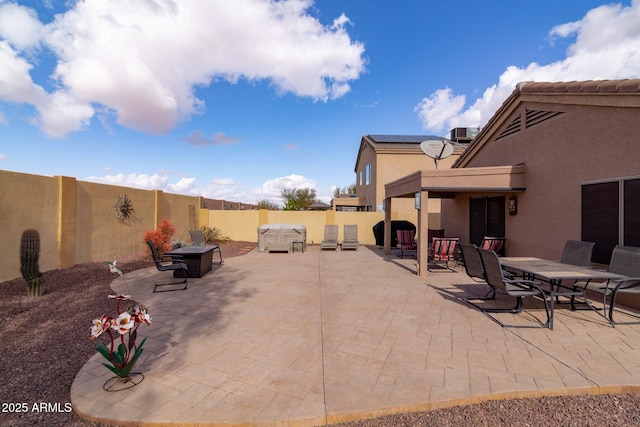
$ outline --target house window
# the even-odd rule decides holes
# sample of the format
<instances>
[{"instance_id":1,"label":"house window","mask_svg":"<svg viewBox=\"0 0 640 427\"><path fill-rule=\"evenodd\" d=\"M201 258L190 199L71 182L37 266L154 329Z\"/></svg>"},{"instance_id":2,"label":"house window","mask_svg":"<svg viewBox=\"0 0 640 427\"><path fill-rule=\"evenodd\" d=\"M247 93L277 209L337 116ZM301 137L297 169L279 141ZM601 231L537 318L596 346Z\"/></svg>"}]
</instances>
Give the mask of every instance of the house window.
<instances>
[{"instance_id":1,"label":"house window","mask_svg":"<svg viewBox=\"0 0 640 427\"><path fill-rule=\"evenodd\" d=\"M581 215L581 240L595 242L592 259L596 263L608 264L614 247L618 245L640 246L640 220L637 213L640 208L640 178L627 179L624 178L612 181L590 183L582 185Z\"/></svg>"},{"instance_id":2,"label":"house window","mask_svg":"<svg viewBox=\"0 0 640 427\"><path fill-rule=\"evenodd\" d=\"M370 163L368 163L365 168L365 185L369 185L371 181L371 167Z\"/></svg>"},{"instance_id":3,"label":"house window","mask_svg":"<svg viewBox=\"0 0 640 427\"><path fill-rule=\"evenodd\" d=\"M359 173L359 185L362 186L363 184L363 173L361 170Z\"/></svg>"}]
</instances>

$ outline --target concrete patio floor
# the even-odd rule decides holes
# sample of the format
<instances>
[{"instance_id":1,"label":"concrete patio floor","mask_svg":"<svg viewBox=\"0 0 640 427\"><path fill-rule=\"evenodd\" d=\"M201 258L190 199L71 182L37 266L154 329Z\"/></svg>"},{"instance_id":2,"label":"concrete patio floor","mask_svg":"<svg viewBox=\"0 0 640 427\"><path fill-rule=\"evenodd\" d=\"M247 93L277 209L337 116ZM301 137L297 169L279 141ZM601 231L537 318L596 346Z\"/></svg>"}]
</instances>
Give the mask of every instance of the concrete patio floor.
<instances>
[{"instance_id":1,"label":"concrete patio floor","mask_svg":"<svg viewBox=\"0 0 640 427\"><path fill-rule=\"evenodd\" d=\"M320 251L316 245L303 253L269 253L253 251L246 255L229 259L201 279L190 279L188 291L152 293L154 282L165 280L169 274L150 268L126 274L134 299L148 307L153 323L139 328L139 336L149 336L136 370L143 372L146 379L131 389L106 393L102 385L112 376L97 353L80 370L71 388L71 404L80 417L109 424L145 426L160 425L321 425L408 411L427 410L493 399L555 395L638 391L640 384L640 326L611 327L595 311L570 311L567 306L557 306L554 329L504 329L458 297L485 294L486 285L476 284L462 272L434 271L426 281L415 274L415 260L386 256L377 247L362 247L357 251ZM501 320L532 325L543 316L542 308L525 301L524 315L499 314ZM120 278L111 285L117 293L126 291Z\"/></svg>"}]
</instances>

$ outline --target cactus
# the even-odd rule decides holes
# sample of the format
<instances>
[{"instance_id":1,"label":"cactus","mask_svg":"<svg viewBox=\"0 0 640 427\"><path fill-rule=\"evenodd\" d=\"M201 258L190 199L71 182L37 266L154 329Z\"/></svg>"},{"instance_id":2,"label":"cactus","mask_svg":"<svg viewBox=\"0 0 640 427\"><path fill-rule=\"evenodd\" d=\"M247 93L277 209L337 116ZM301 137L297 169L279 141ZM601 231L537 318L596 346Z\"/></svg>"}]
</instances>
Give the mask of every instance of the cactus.
<instances>
[{"instance_id":1,"label":"cactus","mask_svg":"<svg viewBox=\"0 0 640 427\"><path fill-rule=\"evenodd\" d=\"M38 262L39 258L40 246L39 234L37 230L33 229L28 229L23 232L20 249L21 271L23 278L27 281L28 285L27 291L29 296L41 296L44 292L44 278L42 274L39 270Z\"/></svg>"}]
</instances>

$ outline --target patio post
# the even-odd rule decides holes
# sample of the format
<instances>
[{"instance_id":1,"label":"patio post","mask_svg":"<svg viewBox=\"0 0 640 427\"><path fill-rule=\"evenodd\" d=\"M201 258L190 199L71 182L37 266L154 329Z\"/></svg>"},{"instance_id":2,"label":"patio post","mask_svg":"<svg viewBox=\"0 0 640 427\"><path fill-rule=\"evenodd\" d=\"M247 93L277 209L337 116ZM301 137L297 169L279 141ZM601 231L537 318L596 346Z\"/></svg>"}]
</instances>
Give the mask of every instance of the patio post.
<instances>
[{"instance_id":1,"label":"patio post","mask_svg":"<svg viewBox=\"0 0 640 427\"><path fill-rule=\"evenodd\" d=\"M384 254L390 254L391 252L391 198L385 198L384 223Z\"/></svg>"},{"instance_id":2,"label":"patio post","mask_svg":"<svg viewBox=\"0 0 640 427\"><path fill-rule=\"evenodd\" d=\"M428 274L428 253L429 243L428 239L429 217L428 205L429 207L428 191L422 190L420 192L420 201L418 214L417 239L417 273L420 277L427 278Z\"/></svg>"}]
</instances>

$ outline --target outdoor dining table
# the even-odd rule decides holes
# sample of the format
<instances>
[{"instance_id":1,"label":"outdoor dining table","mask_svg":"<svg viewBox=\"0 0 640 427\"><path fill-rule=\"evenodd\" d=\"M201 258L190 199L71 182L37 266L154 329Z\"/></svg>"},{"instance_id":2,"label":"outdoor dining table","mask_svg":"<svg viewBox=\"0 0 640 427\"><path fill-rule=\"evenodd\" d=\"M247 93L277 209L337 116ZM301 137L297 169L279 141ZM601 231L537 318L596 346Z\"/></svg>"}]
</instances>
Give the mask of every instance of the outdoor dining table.
<instances>
[{"instance_id":1,"label":"outdoor dining table","mask_svg":"<svg viewBox=\"0 0 640 427\"><path fill-rule=\"evenodd\" d=\"M587 281L596 279L609 280L623 279L625 276L609 272L605 270L595 269L564 263L553 260L548 260L532 257L501 257L500 262L503 267L521 272L529 278L542 280L557 286L561 284L563 280L578 280Z\"/></svg>"},{"instance_id":2,"label":"outdoor dining table","mask_svg":"<svg viewBox=\"0 0 640 427\"><path fill-rule=\"evenodd\" d=\"M553 312L554 299L560 296L571 297L571 301L572 309L575 309L574 302L575 296L581 296L585 299L580 303L585 303L590 309L598 310L587 301L585 289L577 290L562 286L563 280L580 281L587 282L591 280L618 280L626 277L619 274L611 273L605 270L596 269L564 263L553 260L548 260L532 257L502 257L500 260L502 266L510 270L522 273L523 277L532 280L543 281L549 283L550 287L549 293L551 298L551 308Z\"/></svg>"}]
</instances>

